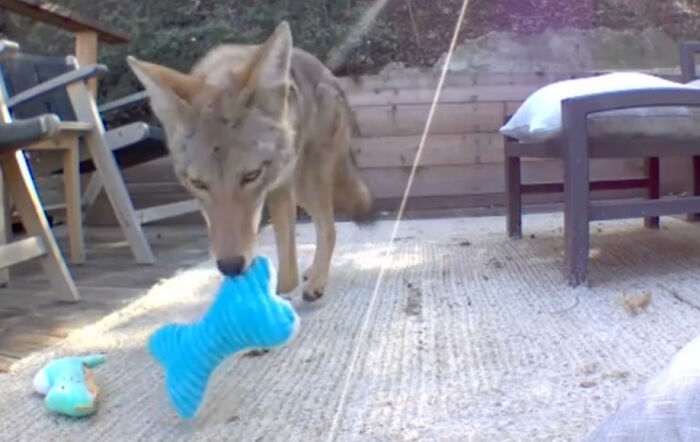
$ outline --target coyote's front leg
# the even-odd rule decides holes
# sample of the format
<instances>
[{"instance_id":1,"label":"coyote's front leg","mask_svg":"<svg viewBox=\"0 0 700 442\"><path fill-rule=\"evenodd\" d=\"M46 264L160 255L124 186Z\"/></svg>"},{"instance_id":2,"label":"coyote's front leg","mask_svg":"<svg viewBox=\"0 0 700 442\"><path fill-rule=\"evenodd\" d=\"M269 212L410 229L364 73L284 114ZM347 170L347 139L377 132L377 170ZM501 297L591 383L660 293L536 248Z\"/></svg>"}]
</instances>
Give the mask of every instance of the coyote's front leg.
<instances>
[{"instance_id":1,"label":"coyote's front leg","mask_svg":"<svg viewBox=\"0 0 700 442\"><path fill-rule=\"evenodd\" d=\"M311 217L316 231L316 248L312 264L304 274L306 281L303 292L303 299L307 301L315 301L323 296L328 278L330 266L336 238L334 213L330 186L320 186L315 189L313 198L305 198L303 207Z\"/></svg>"},{"instance_id":2,"label":"coyote's front leg","mask_svg":"<svg viewBox=\"0 0 700 442\"><path fill-rule=\"evenodd\" d=\"M293 190L289 184L271 192L267 197L266 201L275 233L279 269L278 273L277 292L283 295L292 291L299 285L299 277L296 248L295 228L296 212L296 205Z\"/></svg>"}]
</instances>

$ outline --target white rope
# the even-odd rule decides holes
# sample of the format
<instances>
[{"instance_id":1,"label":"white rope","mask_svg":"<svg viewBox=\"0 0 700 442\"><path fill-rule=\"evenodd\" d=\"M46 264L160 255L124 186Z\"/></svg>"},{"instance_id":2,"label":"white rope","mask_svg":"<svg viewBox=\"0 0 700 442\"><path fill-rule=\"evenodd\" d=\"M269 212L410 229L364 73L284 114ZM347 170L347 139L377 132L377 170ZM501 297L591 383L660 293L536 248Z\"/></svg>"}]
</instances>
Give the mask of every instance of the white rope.
<instances>
[{"instance_id":1,"label":"white rope","mask_svg":"<svg viewBox=\"0 0 700 442\"><path fill-rule=\"evenodd\" d=\"M395 240L405 209L407 201L431 125L437 104L442 91L445 79L466 12L470 0L464 0L448 51L446 55L437 86L411 170L403 195L397 216L395 220L389 242L369 303L357 336L357 343L354 347L342 386L341 394L334 414L328 435L328 441L333 441L336 437L340 420L345 409L350 383L356 367L360 347L363 343L386 269L392 256Z\"/></svg>"}]
</instances>

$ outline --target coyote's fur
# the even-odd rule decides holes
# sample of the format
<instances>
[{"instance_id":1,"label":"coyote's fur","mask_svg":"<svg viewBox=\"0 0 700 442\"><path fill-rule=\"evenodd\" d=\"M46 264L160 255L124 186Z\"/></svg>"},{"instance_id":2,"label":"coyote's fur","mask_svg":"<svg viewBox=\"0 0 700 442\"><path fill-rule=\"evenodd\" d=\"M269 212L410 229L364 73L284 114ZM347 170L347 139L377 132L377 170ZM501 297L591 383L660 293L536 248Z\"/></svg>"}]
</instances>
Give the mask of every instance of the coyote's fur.
<instances>
[{"instance_id":1,"label":"coyote's fur","mask_svg":"<svg viewBox=\"0 0 700 442\"><path fill-rule=\"evenodd\" d=\"M148 93L153 111L163 125L178 179L199 201L208 226L211 252L221 273L237 275L247 268L254 254L263 204L267 206L275 232L279 266L278 293L289 293L299 284L294 227L297 205L301 206L312 218L316 231L317 245L312 264L305 274L304 300L315 300L323 295L335 242L334 208L348 214L357 222L367 216L371 209L372 200L369 190L358 174L349 149L354 119L338 80L316 57L293 47L289 24L281 22L266 42L260 45L223 45L213 49L196 63L189 75L128 56L128 63Z\"/></svg>"}]
</instances>

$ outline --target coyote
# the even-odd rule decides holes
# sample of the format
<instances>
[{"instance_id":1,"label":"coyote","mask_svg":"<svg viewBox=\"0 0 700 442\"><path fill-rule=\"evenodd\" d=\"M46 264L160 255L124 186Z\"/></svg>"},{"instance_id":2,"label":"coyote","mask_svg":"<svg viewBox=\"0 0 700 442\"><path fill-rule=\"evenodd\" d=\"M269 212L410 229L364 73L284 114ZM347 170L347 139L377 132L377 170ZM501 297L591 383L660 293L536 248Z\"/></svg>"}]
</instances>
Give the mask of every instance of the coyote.
<instances>
[{"instance_id":1,"label":"coyote","mask_svg":"<svg viewBox=\"0 0 700 442\"><path fill-rule=\"evenodd\" d=\"M262 45L222 45L214 48L196 63L189 74L129 57L127 62L147 92L152 110L163 126L178 179L199 202L208 227L210 250L220 272L233 277L246 270L254 256L263 204L267 206L275 233L278 262L277 292L282 294L291 292L299 285L294 226L298 204L311 216L316 230L317 245L312 264L305 273L304 300L313 301L323 297L335 242L334 208L345 213L358 223L371 213L372 197L368 188L359 175L349 148L352 130L355 126L352 113L338 80L316 57L293 46L289 25L282 21Z\"/></svg>"}]
</instances>

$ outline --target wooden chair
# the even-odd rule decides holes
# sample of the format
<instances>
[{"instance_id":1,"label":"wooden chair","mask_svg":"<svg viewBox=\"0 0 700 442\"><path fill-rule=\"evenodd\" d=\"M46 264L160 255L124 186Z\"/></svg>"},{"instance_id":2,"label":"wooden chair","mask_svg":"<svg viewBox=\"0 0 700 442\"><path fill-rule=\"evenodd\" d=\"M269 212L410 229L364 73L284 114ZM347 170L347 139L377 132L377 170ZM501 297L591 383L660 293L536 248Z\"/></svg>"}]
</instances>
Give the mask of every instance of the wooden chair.
<instances>
[{"instance_id":1,"label":"wooden chair","mask_svg":"<svg viewBox=\"0 0 700 442\"><path fill-rule=\"evenodd\" d=\"M161 128L139 121L106 130L101 116L146 101L147 97L143 91L104 105L98 109L94 99L86 88L85 79L67 84L65 78L90 70L91 76L105 70L102 66L78 67L75 57L52 57L27 54L16 54L0 62L3 80L8 91L13 116L25 118L44 112L53 112L65 121L75 121L88 124L91 129L81 136L87 149L80 149L77 154L78 161L72 160L70 164L76 166L77 173L72 170L68 162L43 161L39 154L31 163L36 176L45 176L63 173L70 178L79 174L93 172L85 191L81 197L76 198L70 195L80 194L79 180L71 181L71 188L65 187L66 219L71 236L72 254L76 259L82 255L76 250L82 243L82 232L80 227L86 211L93 206L101 191L105 190L137 261L143 263L152 263L154 259L142 229L143 224L199 210L194 199L135 210L128 194L120 170L150 161L168 155L164 133ZM62 85L53 87L47 86L58 83Z\"/></svg>"},{"instance_id":2,"label":"wooden chair","mask_svg":"<svg viewBox=\"0 0 700 442\"><path fill-rule=\"evenodd\" d=\"M591 138L588 133L588 116L599 112L638 107L671 106L700 107L700 92L677 89L655 89L626 91L598 94L562 100L562 135L554 140L541 143L525 143L509 138L505 139L505 160L507 223L507 232L510 237L519 238L522 233L522 195L527 193L564 192L565 265L568 282L574 287L587 281L590 240L589 225L590 221L644 217L647 227L658 227L658 217L666 215L700 213L700 194L699 177L700 137L689 139L646 137L641 138L615 137ZM680 157L695 157L695 196L659 198L659 157ZM642 158L646 160L647 177L642 179L590 182L589 161L593 158ZM564 165L564 183L522 183L520 162L524 157L561 159ZM647 189L647 199L618 199L602 201L591 201L590 190L643 188Z\"/></svg>"},{"instance_id":3,"label":"wooden chair","mask_svg":"<svg viewBox=\"0 0 700 442\"><path fill-rule=\"evenodd\" d=\"M0 123L0 161L3 176L1 181L3 189L14 201L28 237L0 245L0 268L5 269L22 262L38 258L54 290L64 299L76 301L79 297L76 287L59 249L47 220L24 154L20 149L24 146L61 136L62 131L61 122L57 116L48 114L25 120ZM9 228L5 223L5 217L0 220L2 230ZM3 237L8 233L3 231Z\"/></svg>"},{"instance_id":4,"label":"wooden chair","mask_svg":"<svg viewBox=\"0 0 700 442\"><path fill-rule=\"evenodd\" d=\"M698 79L696 68L696 54L700 53L700 42L692 41L680 43L680 60L682 81L686 83ZM693 194L700 197L700 156L693 156ZM690 221L700 221L700 213L693 213L688 216Z\"/></svg>"},{"instance_id":5,"label":"wooden chair","mask_svg":"<svg viewBox=\"0 0 700 442\"><path fill-rule=\"evenodd\" d=\"M83 238L80 202L80 186L78 166L80 139L83 135L91 130L92 125L88 123L74 122L65 122L61 124L60 132L57 136L45 138L25 145L25 150L38 151L54 151L60 154L61 164L64 171L63 183L67 212L66 220L68 225L70 245L70 253L71 261L76 264L83 263L85 258ZM30 118L43 113L56 114L52 108L35 108L32 113L26 112L15 112L16 103L10 96L7 83L3 82L0 110L4 122L12 121L12 118ZM16 56L16 47L12 54L5 54L2 63ZM70 109L70 103L66 103L65 108ZM33 159L33 154L27 156ZM35 171L32 167L33 176Z\"/></svg>"}]
</instances>

